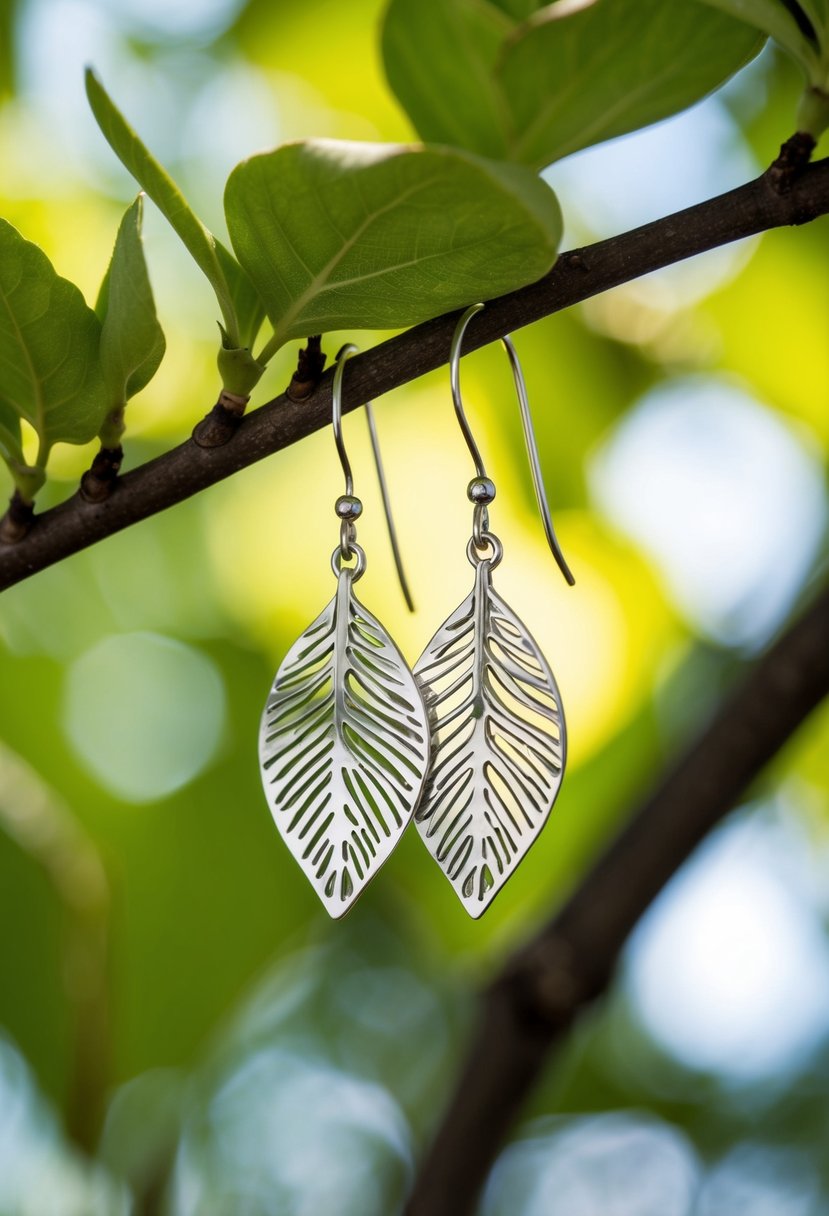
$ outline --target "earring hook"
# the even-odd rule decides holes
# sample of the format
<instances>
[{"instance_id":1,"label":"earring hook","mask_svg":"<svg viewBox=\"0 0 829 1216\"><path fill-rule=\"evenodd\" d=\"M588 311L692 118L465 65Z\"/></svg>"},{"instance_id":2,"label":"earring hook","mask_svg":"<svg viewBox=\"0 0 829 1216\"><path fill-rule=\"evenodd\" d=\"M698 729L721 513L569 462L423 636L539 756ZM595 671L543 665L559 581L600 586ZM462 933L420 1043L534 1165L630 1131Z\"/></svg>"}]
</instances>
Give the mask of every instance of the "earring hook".
<instances>
[{"instance_id":1,"label":"earring hook","mask_svg":"<svg viewBox=\"0 0 829 1216\"><path fill-rule=\"evenodd\" d=\"M415 608L405 573L386 480L372 404L367 400L364 405L372 448L393 556L400 588L409 611L414 612ZM332 390L332 422L335 442L345 480L345 496L353 497L354 485L352 469L345 446L342 429L342 391L345 365L348 359L360 350L354 343L344 344L337 355Z\"/></svg>"},{"instance_id":2,"label":"earring hook","mask_svg":"<svg viewBox=\"0 0 829 1216\"><path fill-rule=\"evenodd\" d=\"M520 409L525 444L537 503L549 548L568 585L575 585L575 579L565 559L555 533L543 480L537 443L523 374L518 356L510 336L505 335L501 340L509 358ZM467 308L458 321L452 340L450 354L450 382L456 417L473 460L477 478L487 478L485 466L479 449L471 432L463 405L460 387L460 364L463 338L470 319L484 308L484 303L476 303Z\"/></svg>"}]
</instances>

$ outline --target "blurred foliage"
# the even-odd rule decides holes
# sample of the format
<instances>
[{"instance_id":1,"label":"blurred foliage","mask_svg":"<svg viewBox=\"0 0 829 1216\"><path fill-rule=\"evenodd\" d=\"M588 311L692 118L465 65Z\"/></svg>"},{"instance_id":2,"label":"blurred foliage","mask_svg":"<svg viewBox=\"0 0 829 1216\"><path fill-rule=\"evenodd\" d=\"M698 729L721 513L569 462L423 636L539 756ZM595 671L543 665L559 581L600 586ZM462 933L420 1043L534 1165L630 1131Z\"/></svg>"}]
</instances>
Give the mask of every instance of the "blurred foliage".
<instances>
[{"instance_id":1,"label":"blurred foliage","mask_svg":"<svg viewBox=\"0 0 829 1216\"><path fill-rule=\"evenodd\" d=\"M765 40L742 21L701 8L696 0L614 0L613 4L537 5L510 21L501 5L450 0L440 5L419 4L416 0L391 0L384 23L382 46L389 83L424 139L463 146L486 156L509 159L543 168L573 152L668 117L714 91L759 52Z\"/></svg>"},{"instance_id":2,"label":"blurred foliage","mask_svg":"<svg viewBox=\"0 0 829 1216\"><path fill-rule=\"evenodd\" d=\"M773 38L801 68L806 84L797 114L797 130L810 133L816 139L829 125L829 8L824 0L705 0L708 4L747 23Z\"/></svg>"},{"instance_id":3,"label":"blurred foliage","mask_svg":"<svg viewBox=\"0 0 829 1216\"><path fill-rule=\"evenodd\" d=\"M331 506L341 484L334 443L318 436L6 592L0 601L0 1211L11 1216L157 1212L160 1192L174 1216L387 1216L405 1190L417 1150L441 1110L474 1010L471 994L576 881L670 756L826 570L829 222L773 233L725 255L708 255L517 334L561 543L578 580L566 589L547 554L530 492L508 368L498 349L464 362L470 418L499 491L492 523L506 545L498 583L546 652L561 684L572 744L570 767L551 823L483 922L471 922L411 831L346 922L331 925L280 842L264 803L256 763L257 722L277 662L330 595L329 559L338 532ZM829 1204L824 1130L829 1017L769 1070L749 1074L699 1061L648 985L670 990L687 962L717 1037L740 997L723 930L738 907L759 936L743 941L760 1037L807 1005L826 964L829 714L815 714L756 790L758 805L735 820L774 842L766 887L736 887L703 934L698 913L680 920L671 975L649 970L646 928L635 940L611 1002L581 1025L498 1168L482 1209L488 1216L818 1216ZM377 46L379 0L316 0L302 5L35 0L1 9L0 210L93 300L134 184L119 173L83 105L82 64L93 58L214 230L217 183L253 148L309 135L403 140L412 134L383 81ZM443 373L435 373L379 402L379 428L418 611L407 619L392 574L369 451L359 420L346 420L369 566L360 594L414 661L436 624L466 595L469 467ZM143 462L185 436L215 398L212 306L198 274L149 203L144 241L168 349L157 376L129 408L126 467ZM716 154L704 190L735 186L734 165L771 161L790 130L801 82L796 67L770 51L687 118L682 141L652 174L678 177L689 160L702 161L706 114L728 127L731 149ZM651 206L651 183L602 161L601 193L581 156L570 160L572 193L559 184L567 241L602 234L607 199ZM71 493L91 451L58 445L43 506ZM258 388L259 401L288 382L296 351L279 352ZM776 904L740 892L786 891L793 938L774 931ZM647 496L659 473L676 490L660 509ZM800 970L775 970L777 957L805 960ZM349 334L328 334L330 357ZM669 925L667 902L648 922Z\"/></svg>"}]
</instances>

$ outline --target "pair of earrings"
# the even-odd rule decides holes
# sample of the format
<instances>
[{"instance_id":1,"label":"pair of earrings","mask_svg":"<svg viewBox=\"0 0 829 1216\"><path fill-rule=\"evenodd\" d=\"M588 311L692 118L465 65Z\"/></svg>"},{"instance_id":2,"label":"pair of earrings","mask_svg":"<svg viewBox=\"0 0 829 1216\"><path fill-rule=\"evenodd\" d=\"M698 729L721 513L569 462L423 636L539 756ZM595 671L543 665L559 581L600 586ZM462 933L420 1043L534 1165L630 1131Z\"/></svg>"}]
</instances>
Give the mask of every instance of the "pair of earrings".
<instances>
[{"instance_id":1,"label":"pair of earrings","mask_svg":"<svg viewBox=\"0 0 829 1216\"><path fill-rule=\"evenodd\" d=\"M524 625L493 588L492 573L503 557L502 543L489 529L489 507L496 494L463 411L459 374L462 340L469 321L484 305L469 307L458 322L450 351L451 387L456 414L476 469L467 491L473 506L473 528L466 554L475 571L474 589L436 632L412 671L384 628L355 597L354 586L366 569L365 553L356 540L356 521L362 512L342 436L342 384L345 362L358 348L346 345L338 358L332 392L333 433L347 485L335 508L340 522L340 541L331 558L338 589L330 603L290 648L276 675L261 721L259 748L264 790L278 829L333 918L343 916L392 851L413 816L423 840L472 917L479 917L518 865L548 818L562 780L566 751L566 730L559 692L549 665ZM502 339L512 367L536 495L550 549L569 584L574 582L556 539L546 501L523 375L513 343ZM412 607L395 534L371 405L365 407L398 576L408 605Z\"/></svg>"}]
</instances>

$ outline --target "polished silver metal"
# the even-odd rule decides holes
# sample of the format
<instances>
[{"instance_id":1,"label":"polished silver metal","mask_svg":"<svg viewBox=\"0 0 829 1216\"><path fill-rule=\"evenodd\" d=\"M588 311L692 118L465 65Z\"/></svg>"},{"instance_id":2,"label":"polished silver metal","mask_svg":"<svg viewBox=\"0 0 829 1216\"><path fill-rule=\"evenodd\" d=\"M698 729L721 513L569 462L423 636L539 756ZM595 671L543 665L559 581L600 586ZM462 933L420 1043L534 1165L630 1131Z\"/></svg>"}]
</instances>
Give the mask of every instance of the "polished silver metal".
<instances>
[{"instance_id":1,"label":"polished silver metal","mask_svg":"<svg viewBox=\"0 0 829 1216\"><path fill-rule=\"evenodd\" d=\"M486 547L486 538L489 534L489 514L487 505L483 503L476 503L473 513L472 541L477 549L482 549Z\"/></svg>"},{"instance_id":2,"label":"polished silver metal","mask_svg":"<svg viewBox=\"0 0 829 1216\"><path fill-rule=\"evenodd\" d=\"M341 519L351 521L356 521L363 514L363 505L361 500L353 495L342 495L335 501L335 513Z\"/></svg>"},{"instance_id":3,"label":"polished silver metal","mask_svg":"<svg viewBox=\"0 0 829 1216\"><path fill-rule=\"evenodd\" d=\"M426 701L432 737L431 769L415 819L419 833L471 917L479 918L515 870L548 819L561 783L566 755L566 730L560 695L551 669L525 626L492 587L492 569L502 554L499 540L489 535L495 556L482 558L470 540L468 555L476 570L473 591L438 630L413 669Z\"/></svg>"},{"instance_id":4,"label":"polished silver metal","mask_svg":"<svg viewBox=\"0 0 829 1216\"><path fill-rule=\"evenodd\" d=\"M349 561L353 555L356 542L356 528L353 521L345 520L341 520L340 531L339 549L334 551L334 556L339 557L340 561ZM338 573L339 567L334 570Z\"/></svg>"},{"instance_id":5,"label":"polished silver metal","mask_svg":"<svg viewBox=\"0 0 829 1216\"><path fill-rule=\"evenodd\" d=\"M353 474L342 437L341 412L342 367L356 347L345 347L335 370L332 416L334 435L346 482L346 493L337 500L341 539L330 560L338 583L333 599L290 648L277 673L261 719L259 741L260 768L265 792L277 828L332 917L338 918L347 911L390 854L411 819L422 792L428 765L430 744L428 723L422 695L411 671L388 633L357 599L353 587L366 569L366 556L356 539ZM399 559L376 436L372 428L374 452L402 587L407 591Z\"/></svg>"},{"instance_id":6,"label":"polished silver metal","mask_svg":"<svg viewBox=\"0 0 829 1216\"><path fill-rule=\"evenodd\" d=\"M509 336L504 336L501 340L509 358L519 404L526 448L538 507L549 547L562 573L569 585L574 585L575 581L564 556L555 533L543 480L537 443L523 374L516 350ZM460 363L464 334L471 319L485 307L482 303L476 303L465 310L456 327L450 349L450 383L456 415L475 466L477 479L488 479L481 453L472 435L463 405L460 387Z\"/></svg>"},{"instance_id":7,"label":"polished silver metal","mask_svg":"<svg viewBox=\"0 0 829 1216\"><path fill-rule=\"evenodd\" d=\"M277 828L332 918L344 915L395 847L411 819L422 792L429 759L429 729L421 693L402 655L383 627L357 599L353 589L363 555L356 545L358 567L340 569L336 594L321 614L293 644L277 672L261 721L259 751L265 793Z\"/></svg>"},{"instance_id":8,"label":"polished silver metal","mask_svg":"<svg viewBox=\"0 0 829 1216\"><path fill-rule=\"evenodd\" d=\"M367 563L365 552L361 546L353 540L350 545L350 552L344 556L341 548L336 548L333 552L331 558L331 565L332 571L337 578L344 569L350 569L352 573L352 582L357 582L364 574ZM356 559L354 565L349 567L344 564L352 559Z\"/></svg>"},{"instance_id":9,"label":"polished silver metal","mask_svg":"<svg viewBox=\"0 0 829 1216\"><path fill-rule=\"evenodd\" d=\"M472 592L438 630L413 669L427 705L432 741L430 773L415 818L419 833L471 916L480 917L517 867L545 824L561 786L566 756L566 727L559 691L551 669L525 625L493 589L492 572L504 555L500 539L490 531L489 506L496 495L467 422L460 393L459 372L462 337L470 319L484 306L475 304L461 316L451 346L450 375L455 410L477 471L466 492L474 505L472 531L466 554L476 573ZM514 373L536 494L550 547L569 583L574 582L551 527L521 368L509 339L504 339Z\"/></svg>"},{"instance_id":10,"label":"polished silver metal","mask_svg":"<svg viewBox=\"0 0 829 1216\"><path fill-rule=\"evenodd\" d=\"M491 532L482 533L480 543L476 543L474 536L470 538L467 544L467 557L470 563L474 567L486 560L490 563L490 569L495 569L500 563L503 557L503 546L499 538Z\"/></svg>"},{"instance_id":11,"label":"polished silver metal","mask_svg":"<svg viewBox=\"0 0 829 1216\"><path fill-rule=\"evenodd\" d=\"M406 576L394 521L378 438L372 403L368 400L364 405L374 459L398 581L408 609L413 612L415 607ZM335 441L346 482L345 497L353 497L353 474L344 443L342 431L342 390L345 365L348 359L360 350L355 344L348 343L338 352L332 388L332 412Z\"/></svg>"},{"instance_id":12,"label":"polished silver metal","mask_svg":"<svg viewBox=\"0 0 829 1216\"><path fill-rule=\"evenodd\" d=\"M476 477L470 481L467 487L467 496L472 503L479 504L487 505L492 503L496 496L496 488L493 481L487 477Z\"/></svg>"}]
</instances>

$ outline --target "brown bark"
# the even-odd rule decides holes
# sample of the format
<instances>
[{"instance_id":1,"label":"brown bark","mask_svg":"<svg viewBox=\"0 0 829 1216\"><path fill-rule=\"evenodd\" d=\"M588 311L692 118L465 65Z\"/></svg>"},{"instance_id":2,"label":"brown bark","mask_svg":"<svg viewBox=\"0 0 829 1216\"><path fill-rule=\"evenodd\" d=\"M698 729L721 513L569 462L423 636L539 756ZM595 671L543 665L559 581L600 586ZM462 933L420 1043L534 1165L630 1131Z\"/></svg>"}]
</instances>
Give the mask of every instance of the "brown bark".
<instances>
[{"instance_id":1,"label":"brown bark","mask_svg":"<svg viewBox=\"0 0 829 1216\"><path fill-rule=\"evenodd\" d=\"M772 169L756 180L716 198L592 246L562 254L549 274L534 284L493 301L470 324L464 346L469 352L519 328L613 287L705 251L778 226L805 223L829 211L829 159L804 169L783 191ZM233 423L230 439L222 433L220 446L201 446L192 439L121 477L105 502L89 503L78 495L37 517L25 536L13 544L0 538L0 590L108 536L181 501L329 424L331 407L331 372L323 376L316 392L301 403L284 394ZM448 314L418 326L349 361L342 408L348 411L446 363L457 314Z\"/></svg>"}]
</instances>

